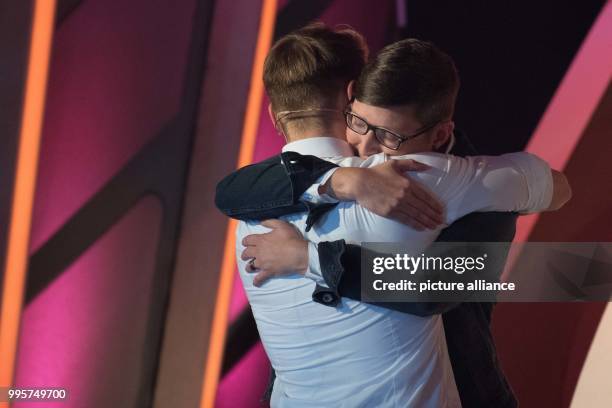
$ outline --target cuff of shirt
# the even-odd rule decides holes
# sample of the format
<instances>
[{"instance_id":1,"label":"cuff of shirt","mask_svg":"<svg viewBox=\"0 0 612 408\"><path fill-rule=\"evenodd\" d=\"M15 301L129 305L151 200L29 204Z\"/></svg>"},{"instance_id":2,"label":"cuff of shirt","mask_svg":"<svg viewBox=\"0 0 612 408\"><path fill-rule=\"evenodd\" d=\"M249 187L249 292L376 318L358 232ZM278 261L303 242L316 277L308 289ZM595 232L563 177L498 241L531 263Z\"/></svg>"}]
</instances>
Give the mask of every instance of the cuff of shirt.
<instances>
[{"instance_id":1,"label":"cuff of shirt","mask_svg":"<svg viewBox=\"0 0 612 408\"><path fill-rule=\"evenodd\" d=\"M302 194L301 198L302 200L317 204L324 203L337 203L340 201L335 198L327 194L321 194L319 191L321 186L325 185L330 178L335 172L339 168L337 167L330 170L325 173L318 179Z\"/></svg>"},{"instance_id":2,"label":"cuff of shirt","mask_svg":"<svg viewBox=\"0 0 612 408\"><path fill-rule=\"evenodd\" d=\"M329 289L329 288L325 281L321 272L319 257L318 249L316 244L309 241L308 244L308 253L309 263L308 268L304 276L312 280L319 286L323 289Z\"/></svg>"},{"instance_id":3,"label":"cuff of shirt","mask_svg":"<svg viewBox=\"0 0 612 408\"><path fill-rule=\"evenodd\" d=\"M336 306L340 301L340 295L338 291L338 287L344 271L341 261L342 256L347 248L344 240L338 240L336 241L323 241L318 244L318 253L322 276L327 286L327 287L317 284L312 296L314 301L329 306Z\"/></svg>"},{"instance_id":4,"label":"cuff of shirt","mask_svg":"<svg viewBox=\"0 0 612 408\"><path fill-rule=\"evenodd\" d=\"M537 156L532 154L525 154L521 152L523 154L508 154L508 156L513 163L518 166L526 177L529 197L526 210L520 212L520 214L527 214L542 211L549 207L553 196L553 183L552 172L548 163L541 159Z\"/></svg>"}]
</instances>

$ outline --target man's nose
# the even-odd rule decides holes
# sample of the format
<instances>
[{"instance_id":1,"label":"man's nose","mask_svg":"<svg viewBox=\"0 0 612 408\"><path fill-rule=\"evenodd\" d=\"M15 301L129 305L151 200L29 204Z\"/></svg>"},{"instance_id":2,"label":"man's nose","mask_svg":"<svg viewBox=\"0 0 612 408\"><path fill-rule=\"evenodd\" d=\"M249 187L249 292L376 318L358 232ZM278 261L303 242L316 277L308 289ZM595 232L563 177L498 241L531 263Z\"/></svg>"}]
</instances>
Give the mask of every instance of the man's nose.
<instances>
[{"instance_id":1,"label":"man's nose","mask_svg":"<svg viewBox=\"0 0 612 408\"><path fill-rule=\"evenodd\" d=\"M362 136L361 142L358 147L359 155L361 157L367 157L374 154L379 153L382 151L379 143L375 137L373 131L369 130L366 134Z\"/></svg>"}]
</instances>

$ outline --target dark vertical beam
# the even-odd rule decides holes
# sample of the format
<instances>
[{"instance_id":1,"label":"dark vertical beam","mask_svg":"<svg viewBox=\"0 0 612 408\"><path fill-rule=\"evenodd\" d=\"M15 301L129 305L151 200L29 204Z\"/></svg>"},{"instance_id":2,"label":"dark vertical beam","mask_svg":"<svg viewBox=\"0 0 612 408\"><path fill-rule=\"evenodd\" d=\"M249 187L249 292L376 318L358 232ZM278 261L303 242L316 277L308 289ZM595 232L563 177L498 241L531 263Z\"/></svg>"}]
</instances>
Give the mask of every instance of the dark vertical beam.
<instances>
[{"instance_id":1,"label":"dark vertical beam","mask_svg":"<svg viewBox=\"0 0 612 408\"><path fill-rule=\"evenodd\" d=\"M156 284L152 291L151 307L147 329L148 334L143 352L143 374L148 376L148 381L143 381L141 389L142 400L147 408L153 406L161 361L162 346L164 339L164 330L168 316L173 275L177 254L184 204L187 194L187 182L197 122L200 92L199 87L205 76L215 0L197 0L192 25L192 31L184 81L182 106L173 140L179 154L173 155L170 149L164 157L172 158L177 156L183 162L177 166L181 170L177 178L170 180L169 188L175 186L176 190L166 198L176 203L175 211L171 214L164 214L164 222L162 226L160 248L156 268Z\"/></svg>"},{"instance_id":2,"label":"dark vertical beam","mask_svg":"<svg viewBox=\"0 0 612 408\"><path fill-rule=\"evenodd\" d=\"M230 2L216 2L214 10L206 66L206 75L200 83L191 83L191 90L199 96L197 128L191 154L181 218L181 230L177 240L178 248L176 252L172 282L154 402L154 407L197 407L200 403L209 343L227 231L227 219L214 207L214 194L217 181L235 168L240 146L242 129L251 76L251 70L261 11L261 1L237 0Z\"/></svg>"},{"instance_id":3,"label":"dark vertical beam","mask_svg":"<svg viewBox=\"0 0 612 408\"><path fill-rule=\"evenodd\" d=\"M56 2L52 0L45 1L37 0L30 5L30 22L24 26L30 31L28 44L25 48L27 52L27 64L18 63L17 67L25 65L25 70L22 75L21 102L17 117L9 117L7 122L15 128L14 119L18 120L18 135L12 137L6 144L16 148L13 152L13 182L9 194L11 203L8 207L9 218L4 227L3 282L0 315L0 383L9 386L13 385L24 289L26 283L29 241L34 199L35 184L42 127L48 72L52 45L53 29ZM15 9L17 17L24 17L20 9Z\"/></svg>"},{"instance_id":4,"label":"dark vertical beam","mask_svg":"<svg viewBox=\"0 0 612 408\"><path fill-rule=\"evenodd\" d=\"M32 1L27 0L19 1L2 0L0 4L0 167L0 292L1 294L4 278L4 269L7 246L7 238L14 183L17 148L19 136L29 48L32 13Z\"/></svg>"}]
</instances>

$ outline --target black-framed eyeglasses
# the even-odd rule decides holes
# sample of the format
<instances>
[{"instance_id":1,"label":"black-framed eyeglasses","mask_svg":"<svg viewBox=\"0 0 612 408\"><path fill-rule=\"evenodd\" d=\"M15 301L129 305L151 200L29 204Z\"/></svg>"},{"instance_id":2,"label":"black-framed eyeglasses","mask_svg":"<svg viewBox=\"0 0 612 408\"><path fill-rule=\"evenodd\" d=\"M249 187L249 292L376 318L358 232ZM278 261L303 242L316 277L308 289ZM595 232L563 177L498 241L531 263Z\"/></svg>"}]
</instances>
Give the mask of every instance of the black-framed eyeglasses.
<instances>
[{"instance_id":1,"label":"black-framed eyeglasses","mask_svg":"<svg viewBox=\"0 0 612 408\"><path fill-rule=\"evenodd\" d=\"M442 121L437 121L420 129L416 132L408 136L404 136L383 127L371 125L367 121L348 109L347 108L344 112L347 127L353 131L361 135L366 135L371 130L379 143L392 150L398 150L401 144L407 141L423 134L435 127L438 124Z\"/></svg>"}]
</instances>

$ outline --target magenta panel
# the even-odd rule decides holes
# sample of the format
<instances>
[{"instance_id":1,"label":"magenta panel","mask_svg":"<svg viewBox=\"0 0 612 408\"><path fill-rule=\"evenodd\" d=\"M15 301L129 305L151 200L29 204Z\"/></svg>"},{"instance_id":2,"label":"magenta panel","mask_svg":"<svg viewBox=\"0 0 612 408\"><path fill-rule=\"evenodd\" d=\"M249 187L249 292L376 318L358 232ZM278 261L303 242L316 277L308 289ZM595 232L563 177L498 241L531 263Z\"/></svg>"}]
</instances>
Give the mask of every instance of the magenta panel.
<instances>
[{"instance_id":1,"label":"magenta panel","mask_svg":"<svg viewBox=\"0 0 612 408\"><path fill-rule=\"evenodd\" d=\"M250 350L234 368L231 372L226 375L220 385L215 406L217 408L232 408L239 407L243 408L254 407L252 408L265 406L259 403L268 382L270 366L262 344L259 343Z\"/></svg>"},{"instance_id":2,"label":"magenta panel","mask_svg":"<svg viewBox=\"0 0 612 408\"><path fill-rule=\"evenodd\" d=\"M123 166L140 149L155 136L163 124L175 116L179 109L194 6L194 0L173 1L169 0L148 1L86 0L61 25L54 38L52 57L33 218L31 249L35 250L43 243Z\"/></svg>"},{"instance_id":3,"label":"magenta panel","mask_svg":"<svg viewBox=\"0 0 612 408\"><path fill-rule=\"evenodd\" d=\"M137 393L141 378L142 351L150 302L151 286L163 209L156 197L148 196L141 201L30 304L23 313L15 382L17 386L48 387L66 387L70 396L66 403L48 404L64 407L106 407L137 406ZM40 403L14 403L15 408L40 407Z\"/></svg>"}]
</instances>

